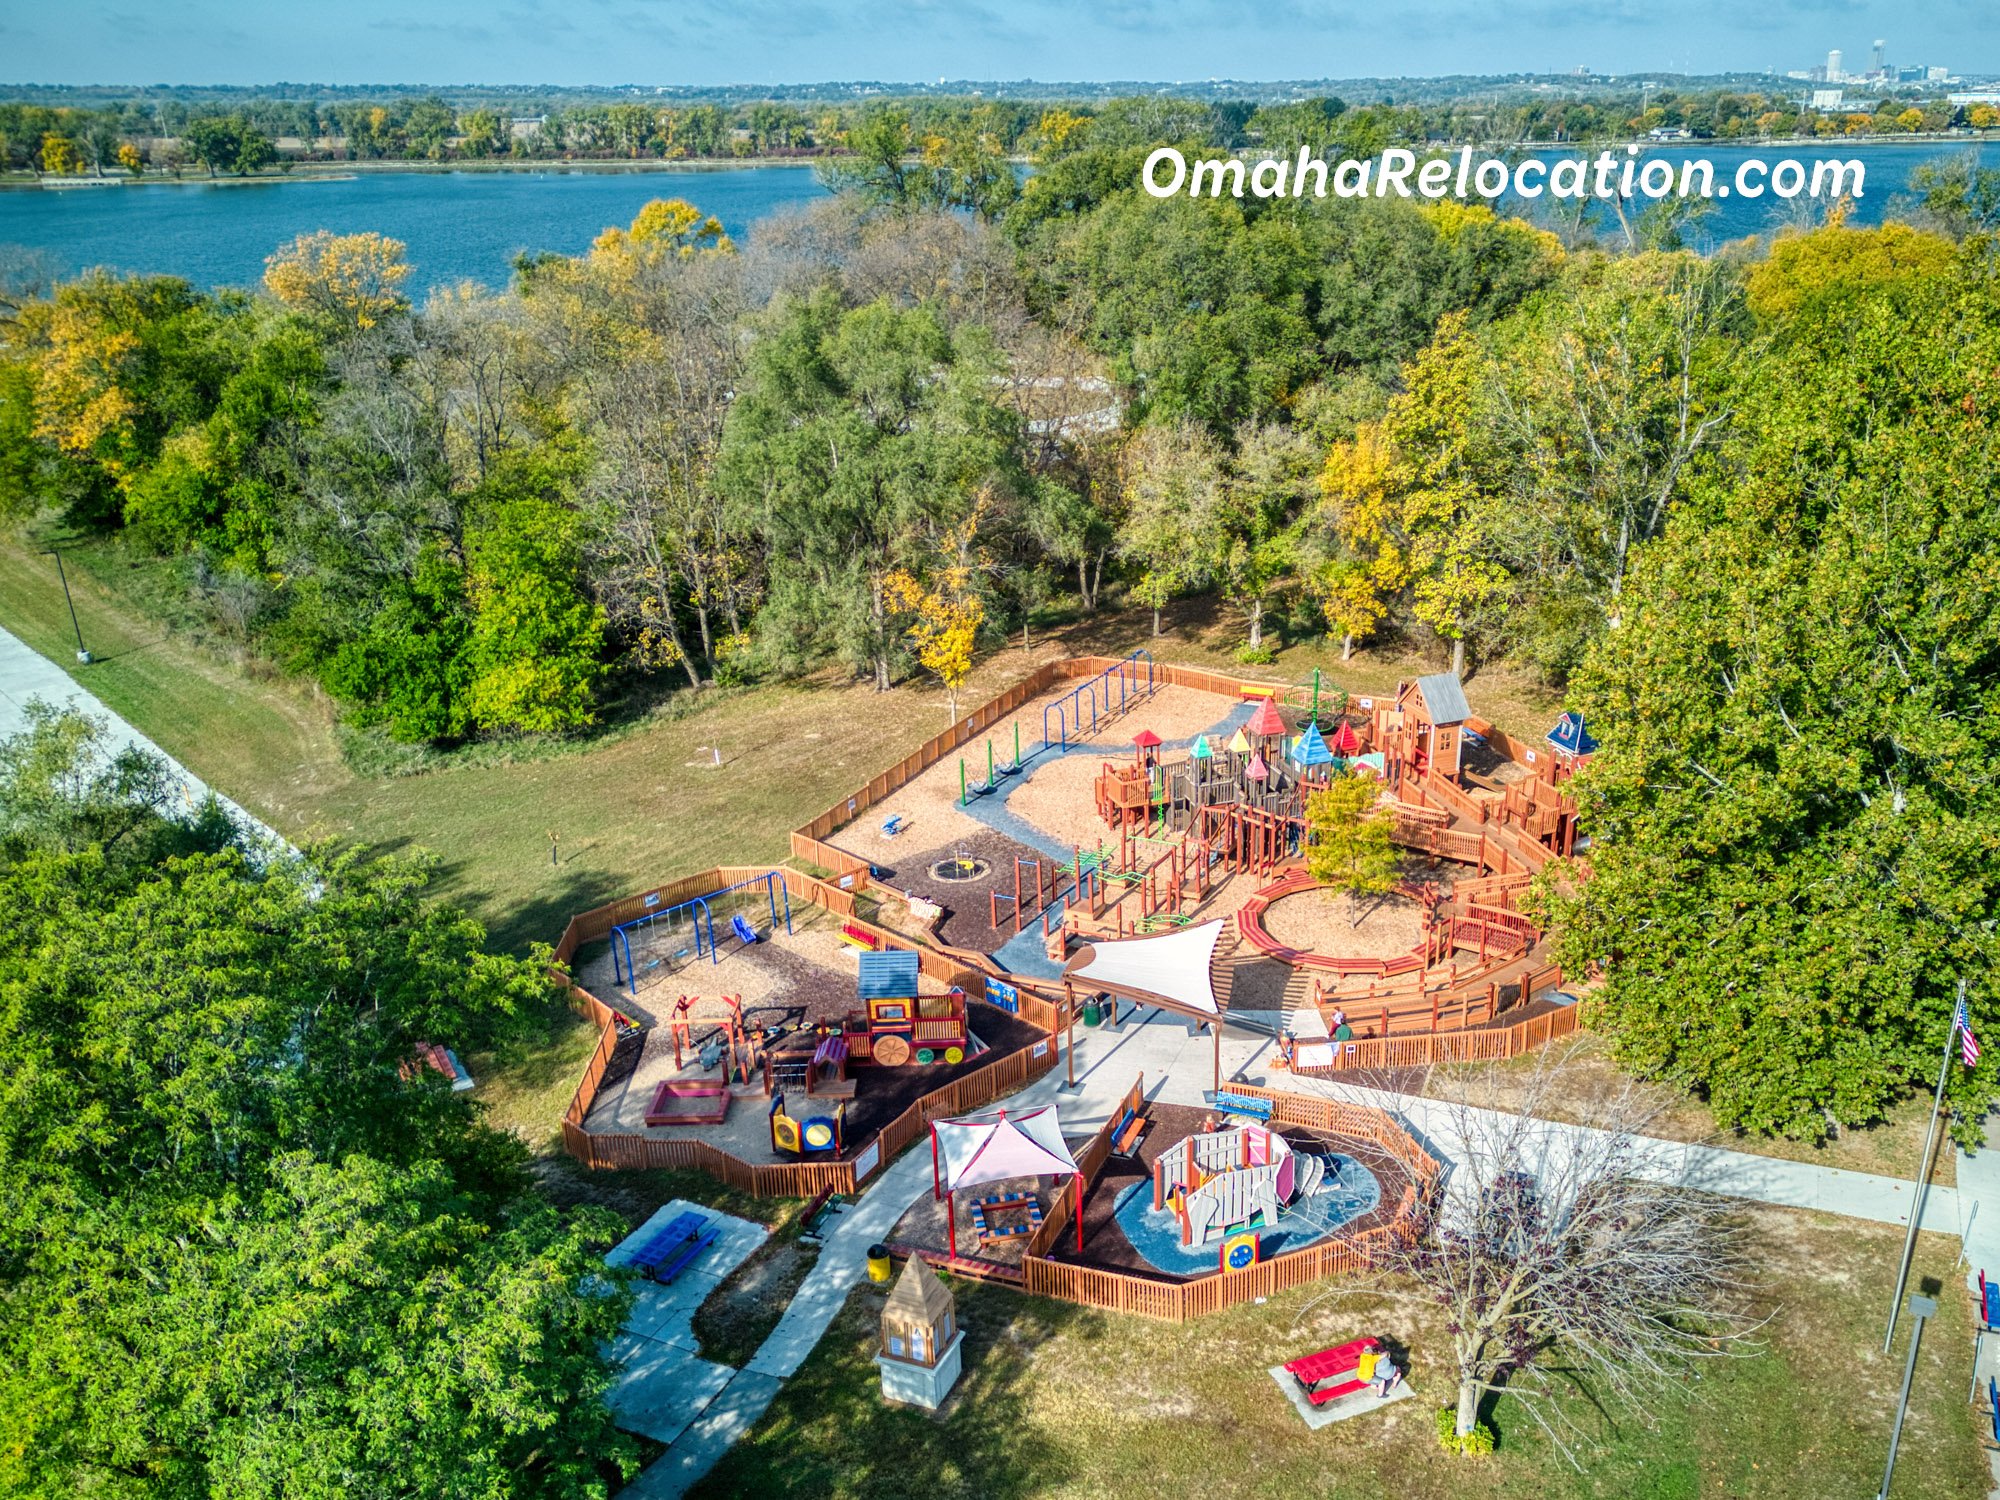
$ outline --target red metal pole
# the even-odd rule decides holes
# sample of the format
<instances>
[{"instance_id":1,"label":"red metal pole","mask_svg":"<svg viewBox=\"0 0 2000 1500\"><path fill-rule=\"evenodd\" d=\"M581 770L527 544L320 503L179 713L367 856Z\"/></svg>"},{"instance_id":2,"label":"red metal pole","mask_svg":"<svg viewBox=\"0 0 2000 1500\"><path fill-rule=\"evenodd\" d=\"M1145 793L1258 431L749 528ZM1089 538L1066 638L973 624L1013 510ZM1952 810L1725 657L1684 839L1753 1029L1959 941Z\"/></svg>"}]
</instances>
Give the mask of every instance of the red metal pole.
<instances>
[{"instance_id":1,"label":"red metal pole","mask_svg":"<svg viewBox=\"0 0 2000 1500\"><path fill-rule=\"evenodd\" d=\"M1076 1173L1073 1178L1075 1189L1075 1248L1080 1255L1083 1248L1084 1229L1083 1220L1084 1183L1082 1173Z\"/></svg>"}]
</instances>

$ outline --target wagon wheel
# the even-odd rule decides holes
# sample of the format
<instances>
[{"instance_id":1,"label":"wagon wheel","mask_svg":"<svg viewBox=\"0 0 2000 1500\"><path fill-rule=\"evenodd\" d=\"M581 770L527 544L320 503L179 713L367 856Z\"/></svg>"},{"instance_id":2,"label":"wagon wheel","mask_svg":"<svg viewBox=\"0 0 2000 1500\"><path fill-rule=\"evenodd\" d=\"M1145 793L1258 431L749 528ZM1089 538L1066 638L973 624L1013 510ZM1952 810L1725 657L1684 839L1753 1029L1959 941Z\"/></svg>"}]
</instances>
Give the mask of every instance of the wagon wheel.
<instances>
[{"instance_id":1,"label":"wagon wheel","mask_svg":"<svg viewBox=\"0 0 2000 1500\"><path fill-rule=\"evenodd\" d=\"M911 1047L906 1039L898 1035L889 1035L879 1038L874 1044L872 1052L875 1061L885 1066L901 1066L910 1060Z\"/></svg>"},{"instance_id":2,"label":"wagon wheel","mask_svg":"<svg viewBox=\"0 0 2000 1500\"><path fill-rule=\"evenodd\" d=\"M964 1055L963 1049L957 1046L953 1046L946 1049L944 1059L947 1064L955 1065L963 1061Z\"/></svg>"},{"instance_id":3,"label":"wagon wheel","mask_svg":"<svg viewBox=\"0 0 2000 1500\"><path fill-rule=\"evenodd\" d=\"M934 1062L935 1054L931 1048L922 1048L917 1051L916 1060L918 1064L927 1066Z\"/></svg>"}]
</instances>

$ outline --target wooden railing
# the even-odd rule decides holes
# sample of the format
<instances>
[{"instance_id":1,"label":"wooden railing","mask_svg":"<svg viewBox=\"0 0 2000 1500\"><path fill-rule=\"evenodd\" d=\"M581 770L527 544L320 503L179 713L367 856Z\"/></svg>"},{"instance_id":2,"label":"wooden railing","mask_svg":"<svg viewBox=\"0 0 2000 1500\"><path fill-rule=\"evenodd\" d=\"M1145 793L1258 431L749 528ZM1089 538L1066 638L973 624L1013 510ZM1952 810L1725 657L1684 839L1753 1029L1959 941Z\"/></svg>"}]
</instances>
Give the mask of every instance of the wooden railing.
<instances>
[{"instance_id":1,"label":"wooden railing","mask_svg":"<svg viewBox=\"0 0 2000 1500\"><path fill-rule=\"evenodd\" d=\"M1505 1026L1491 1025L1469 1030L1442 1030L1355 1040L1334 1045L1334 1063L1330 1066L1300 1067L1295 1070L1299 1077L1330 1077L1340 1072L1429 1066L1433 1064L1507 1060L1575 1032L1579 1026L1578 1006L1565 1005ZM1526 973L1521 980L1521 1004L1562 982L1561 967L1551 964ZM1370 1020L1362 1001L1342 1002L1356 1009L1359 1020Z\"/></svg>"}]
</instances>

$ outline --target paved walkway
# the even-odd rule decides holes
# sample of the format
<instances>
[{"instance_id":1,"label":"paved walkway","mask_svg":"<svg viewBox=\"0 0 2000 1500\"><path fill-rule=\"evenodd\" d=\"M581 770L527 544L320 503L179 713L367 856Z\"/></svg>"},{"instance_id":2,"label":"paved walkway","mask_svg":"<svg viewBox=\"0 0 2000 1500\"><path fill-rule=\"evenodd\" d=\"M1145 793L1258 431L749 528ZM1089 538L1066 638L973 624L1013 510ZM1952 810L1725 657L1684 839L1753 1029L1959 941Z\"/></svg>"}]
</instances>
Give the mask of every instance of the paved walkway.
<instances>
[{"instance_id":1,"label":"paved walkway","mask_svg":"<svg viewBox=\"0 0 2000 1500\"><path fill-rule=\"evenodd\" d=\"M113 754L132 744L164 760L182 786L189 807L198 806L211 792L211 788L97 699L63 668L38 654L12 634L0 628L0 737L11 736L26 727L26 703L35 697L55 705L70 705L106 722L109 732L109 748ZM285 847L291 847L274 830L227 797L216 792L218 799L241 829ZM80 668L87 679L89 668Z\"/></svg>"}]
</instances>

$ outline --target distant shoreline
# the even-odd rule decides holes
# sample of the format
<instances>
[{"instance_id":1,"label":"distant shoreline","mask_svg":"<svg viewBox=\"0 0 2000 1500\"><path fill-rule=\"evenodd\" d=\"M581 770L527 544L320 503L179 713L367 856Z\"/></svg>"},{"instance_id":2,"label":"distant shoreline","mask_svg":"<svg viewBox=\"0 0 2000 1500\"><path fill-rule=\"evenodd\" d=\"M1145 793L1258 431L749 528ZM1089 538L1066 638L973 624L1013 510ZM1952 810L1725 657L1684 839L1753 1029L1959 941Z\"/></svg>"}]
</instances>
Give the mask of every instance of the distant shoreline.
<instances>
[{"instance_id":1,"label":"distant shoreline","mask_svg":"<svg viewBox=\"0 0 2000 1500\"><path fill-rule=\"evenodd\" d=\"M393 160L297 163L284 170L268 170L246 175L222 174L212 178L198 168L175 175L155 172L134 176L128 173L54 178L19 172L0 175L0 189L47 189L52 191L154 185L197 187L266 185L289 182L352 181L363 176L404 174L423 175L538 173L557 175L636 175L658 173L707 173L787 167L807 169L829 158L753 157L745 158L685 160L480 160L439 162Z\"/></svg>"}]
</instances>

